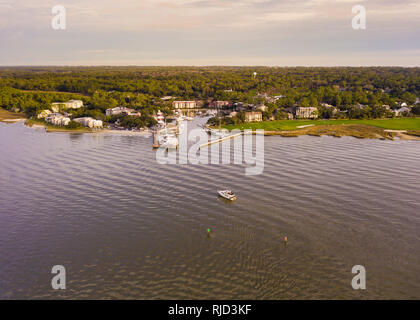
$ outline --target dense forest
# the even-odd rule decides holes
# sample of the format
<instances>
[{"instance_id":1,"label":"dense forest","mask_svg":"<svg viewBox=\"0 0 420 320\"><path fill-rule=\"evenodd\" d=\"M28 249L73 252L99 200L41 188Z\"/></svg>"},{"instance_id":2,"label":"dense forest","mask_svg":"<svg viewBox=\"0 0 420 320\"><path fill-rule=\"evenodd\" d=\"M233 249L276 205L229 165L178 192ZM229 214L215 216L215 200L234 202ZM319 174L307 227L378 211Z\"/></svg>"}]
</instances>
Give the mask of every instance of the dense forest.
<instances>
[{"instance_id":1,"label":"dense forest","mask_svg":"<svg viewBox=\"0 0 420 320\"><path fill-rule=\"evenodd\" d=\"M319 67L315 68L301 67L119 67L0 67L0 106L9 110L25 112L30 116L50 106L51 102L66 101L70 99L79 99L84 101L85 107L78 111L78 116L86 115L104 118L104 111L115 106L128 106L152 115L158 108L167 113L171 112L171 101L161 101L160 97L169 96L181 99L202 101L205 105L212 100L223 100L256 104L265 102L262 94L283 96L269 106L269 113L275 109L289 107L295 105L320 107L320 103L327 103L339 108L349 107L356 104L368 105L372 108L384 105L395 106L399 102L405 102L412 106L420 95L420 68L382 67Z\"/></svg>"}]
</instances>

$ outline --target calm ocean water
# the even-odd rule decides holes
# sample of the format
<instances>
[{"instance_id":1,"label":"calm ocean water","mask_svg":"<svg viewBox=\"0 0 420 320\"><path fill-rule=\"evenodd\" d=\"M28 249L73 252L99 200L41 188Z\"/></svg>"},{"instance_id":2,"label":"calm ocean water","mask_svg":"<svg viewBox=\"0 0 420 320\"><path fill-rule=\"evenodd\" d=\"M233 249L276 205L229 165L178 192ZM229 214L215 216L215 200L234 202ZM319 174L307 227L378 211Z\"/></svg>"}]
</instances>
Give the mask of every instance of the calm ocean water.
<instances>
[{"instance_id":1,"label":"calm ocean water","mask_svg":"<svg viewBox=\"0 0 420 320\"><path fill-rule=\"evenodd\" d=\"M245 176L244 166L226 165L159 165L156 161L151 137L122 135L49 133L25 127L22 123L10 124L0 123L0 299L26 298L37 299L75 298L84 299L269 299L420 299L420 143L416 141L359 140L354 138L311 137L305 136L294 138L265 137L265 166L263 175ZM52 265L65 265L67 273L67 290L51 289ZM355 291L351 288L352 267L359 264L366 267L367 289ZM217 197L216 189L232 188L238 196L237 202L229 203ZM209 239L205 233L208 227L213 233ZM283 243L284 235L289 239L287 247Z\"/></svg>"}]
</instances>

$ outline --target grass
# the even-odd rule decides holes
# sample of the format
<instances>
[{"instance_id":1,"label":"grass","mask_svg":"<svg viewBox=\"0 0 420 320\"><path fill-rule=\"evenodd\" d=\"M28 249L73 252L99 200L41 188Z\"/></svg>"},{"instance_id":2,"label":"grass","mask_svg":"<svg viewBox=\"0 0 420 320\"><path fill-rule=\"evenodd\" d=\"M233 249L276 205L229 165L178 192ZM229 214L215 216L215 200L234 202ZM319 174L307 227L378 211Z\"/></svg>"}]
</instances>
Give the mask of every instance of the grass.
<instances>
[{"instance_id":1,"label":"grass","mask_svg":"<svg viewBox=\"0 0 420 320\"><path fill-rule=\"evenodd\" d=\"M330 120L284 120L268 121L235 125L227 125L222 127L230 130L235 129L250 129L254 130L259 129L263 129L266 131L278 131L299 130L298 126L311 125L317 126L340 125L354 125L356 124L368 126L372 126L384 129L401 130L407 130L420 131L420 117L415 118L403 118L381 119L368 119L336 120L338 119Z\"/></svg>"},{"instance_id":2,"label":"grass","mask_svg":"<svg viewBox=\"0 0 420 320\"><path fill-rule=\"evenodd\" d=\"M417 137L412 139L419 139L420 135L420 118L395 118L393 119L385 119L335 120L287 120L269 121L250 123L239 125L228 125L223 127L230 130L235 129L252 129L253 131L257 129L264 129L266 135L279 135L285 137L295 137L301 135L310 135L315 136L328 135L336 137L349 136L360 138L369 138L392 139L397 136L401 138L407 138L404 135L393 132L386 132L385 129L396 130L406 130L408 135ZM309 127L299 128L297 127L309 125Z\"/></svg>"},{"instance_id":3,"label":"grass","mask_svg":"<svg viewBox=\"0 0 420 320\"><path fill-rule=\"evenodd\" d=\"M31 127L34 125L40 125L45 127L47 132L68 132L85 133L89 133L93 132L92 129L86 127L82 127L74 129L67 128L64 126L55 126L44 122L44 121L36 119L30 119L26 120L25 125Z\"/></svg>"},{"instance_id":4,"label":"grass","mask_svg":"<svg viewBox=\"0 0 420 320\"><path fill-rule=\"evenodd\" d=\"M0 121L9 120L22 119L26 119L26 115L22 113L20 113L12 112L2 108L0 108Z\"/></svg>"}]
</instances>

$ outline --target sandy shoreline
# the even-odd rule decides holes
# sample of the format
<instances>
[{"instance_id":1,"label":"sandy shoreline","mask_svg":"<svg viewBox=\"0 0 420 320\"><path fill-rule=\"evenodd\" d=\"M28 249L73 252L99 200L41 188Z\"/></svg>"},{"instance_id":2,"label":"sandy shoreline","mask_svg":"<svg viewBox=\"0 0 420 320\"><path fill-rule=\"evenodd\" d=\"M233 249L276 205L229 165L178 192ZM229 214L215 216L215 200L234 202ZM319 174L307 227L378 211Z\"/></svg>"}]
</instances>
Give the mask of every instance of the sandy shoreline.
<instances>
[{"instance_id":1,"label":"sandy shoreline","mask_svg":"<svg viewBox=\"0 0 420 320\"><path fill-rule=\"evenodd\" d=\"M0 121L4 122L8 122L12 123L17 122L23 122L27 120L24 118L19 118L17 119L4 119Z\"/></svg>"},{"instance_id":2,"label":"sandy shoreline","mask_svg":"<svg viewBox=\"0 0 420 320\"><path fill-rule=\"evenodd\" d=\"M84 130L69 130L57 128L47 128L45 125L39 124L34 123L29 125L25 124L27 127L39 130L40 129L44 129L46 132L51 133L70 133L74 134L76 133L80 134L84 133L91 134L106 134L127 135L139 135L144 136L149 135L152 133L150 132L143 132L124 130L99 129L91 129L87 128ZM24 122L27 119L23 119Z\"/></svg>"}]
</instances>

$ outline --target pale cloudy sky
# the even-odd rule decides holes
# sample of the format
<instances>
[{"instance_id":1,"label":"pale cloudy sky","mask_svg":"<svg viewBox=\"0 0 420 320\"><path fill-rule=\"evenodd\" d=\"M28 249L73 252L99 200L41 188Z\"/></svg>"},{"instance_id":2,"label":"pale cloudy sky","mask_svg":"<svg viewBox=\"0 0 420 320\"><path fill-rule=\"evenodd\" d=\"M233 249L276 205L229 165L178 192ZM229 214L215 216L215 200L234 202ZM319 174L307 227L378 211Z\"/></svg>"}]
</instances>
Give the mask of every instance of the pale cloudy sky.
<instances>
[{"instance_id":1,"label":"pale cloudy sky","mask_svg":"<svg viewBox=\"0 0 420 320\"><path fill-rule=\"evenodd\" d=\"M420 0L0 0L0 65L276 65L280 66L385 65L420 66ZM357 31L352 29L352 7L358 4L364 5L367 12L367 29ZM67 30L53 30L51 26L52 15L51 10L56 5L64 5L67 15Z\"/></svg>"}]
</instances>

